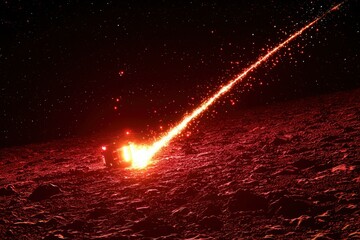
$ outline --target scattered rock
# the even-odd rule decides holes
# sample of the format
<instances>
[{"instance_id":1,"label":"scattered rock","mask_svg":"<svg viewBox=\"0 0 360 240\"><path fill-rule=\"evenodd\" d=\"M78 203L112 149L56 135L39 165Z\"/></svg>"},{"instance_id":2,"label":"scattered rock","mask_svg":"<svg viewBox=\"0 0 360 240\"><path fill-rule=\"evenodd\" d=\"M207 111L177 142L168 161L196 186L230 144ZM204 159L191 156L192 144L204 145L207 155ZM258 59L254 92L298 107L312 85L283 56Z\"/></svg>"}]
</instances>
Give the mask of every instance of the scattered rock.
<instances>
[{"instance_id":1,"label":"scattered rock","mask_svg":"<svg viewBox=\"0 0 360 240\"><path fill-rule=\"evenodd\" d=\"M265 165L263 165L260 164L256 166L252 172L255 173L263 173L269 170L268 169Z\"/></svg>"},{"instance_id":2,"label":"scattered rock","mask_svg":"<svg viewBox=\"0 0 360 240\"><path fill-rule=\"evenodd\" d=\"M243 116L232 125L224 124L224 129L211 129L209 125L208 132L196 142L188 138L184 141L175 141L163 150L157 161L145 170L119 169L105 169L101 164L100 142L109 137L103 136L90 137L94 142L83 143L83 139L61 140L42 145L21 146L2 150L0 154L4 170L0 180L0 203L3 215L0 219L0 239L40 238L53 239L219 239L360 239L358 217L360 213L359 202L360 164L358 143L360 139L359 122L347 120L349 112L343 107L329 116L322 124L312 118L314 102L309 102L309 108L295 109L299 114L288 114L285 110L276 118L271 118L273 108L259 118L251 113L245 123L246 129L252 129L257 125L261 126L254 132L239 133L237 128L243 124ZM62 187L53 193L48 189L36 189L40 184L52 182ZM35 151L26 159L20 158L26 148L38 148L42 153ZM191 156L192 149L181 148L187 140L199 153ZM354 98L357 104L349 103L355 112L359 107L358 93ZM355 128L343 135L344 124ZM338 139L327 139L325 143L320 140L334 134ZM36 200L50 198L41 202L29 202L27 198ZM6 159L12 159L10 165L5 165ZM16 188L6 186L12 182ZM301 138L292 137L298 133ZM54 195L61 193L61 198ZM285 133L293 135L287 137Z\"/></svg>"},{"instance_id":3,"label":"scattered rock","mask_svg":"<svg viewBox=\"0 0 360 240\"><path fill-rule=\"evenodd\" d=\"M307 159L301 158L303 159L296 160L293 164L293 166L299 169L304 169L314 166L314 161L311 161Z\"/></svg>"},{"instance_id":4,"label":"scattered rock","mask_svg":"<svg viewBox=\"0 0 360 240\"><path fill-rule=\"evenodd\" d=\"M151 195L155 195L160 193L160 191L159 190L154 188L155 189L149 189L144 193Z\"/></svg>"},{"instance_id":5,"label":"scattered rock","mask_svg":"<svg viewBox=\"0 0 360 240\"><path fill-rule=\"evenodd\" d=\"M28 221L24 221L22 222L15 222L14 225L26 227L27 226L33 226L37 224L34 222Z\"/></svg>"},{"instance_id":6,"label":"scattered rock","mask_svg":"<svg viewBox=\"0 0 360 240\"><path fill-rule=\"evenodd\" d=\"M276 239L275 235L269 234L267 235L266 236L265 234L264 239Z\"/></svg>"},{"instance_id":7,"label":"scattered rock","mask_svg":"<svg viewBox=\"0 0 360 240\"><path fill-rule=\"evenodd\" d=\"M319 232L314 235L312 239L311 237L311 240L332 240L334 239L329 232L330 231L322 231L324 232Z\"/></svg>"},{"instance_id":8,"label":"scattered rock","mask_svg":"<svg viewBox=\"0 0 360 240\"><path fill-rule=\"evenodd\" d=\"M325 212L316 216L315 219L323 219L321 220L326 219L330 217L330 212L331 214L330 210L329 210Z\"/></svg>"},{"instance_id":9,"label":"scattered rock","mask_svg":"<svg viewBox=\"0 0 360 240\"><path fill-rule=\"evenodd\" d=\"M172 211L171 215L176 216L183 216L187 215L190 211L187 207L181 207Z\"/></svg>"},{"instance_id":10,"label":"scattered rock","mask_svg":"<svg viewBox=\"0 0 360 240\"><path fill-rule=\"evenodd\" d=\"M331 172L346 171L352 171L356 168L353 166L348 166L345 164L341 164L337 166L332 168L331 171Z\"/></svg>"},{"instance_id":11,"label":"scattered rock","mask_svg":"<svg viewBox=\"0 0 360 240\"><path fill-rule=\"evenodd\" d=\"M289 218L298 217L308 212L312 206L312 204L308 201L300 199L295 199L291 197L287 196L284 196L270 204L269 209L271 214L279 214Z\"/></svg>"},{"instance_id":12,"label":"scattered rock","mask_svg":"<svg viewBox=\"0 0 360 240\"><path fill-rule=\"evenodd\" d=\"M352 233L351 233L348 235L349 239L360 239L360 230L357 231Z\"/></svg>"},{"instance_id":13,"label":"scattered rock","mask_svg":"<svg viewBox=\"0 0 360 240\"><path fill-rule=\"evenodd\" d=\"M102 234L98 236L94 236L90 239L101 240L128 240L131 238L125 235L120 234L116 232L114 233L112 233ZM135 237L134 235L133 237Z\"/></svg>"},{"instance_id":14,"label":"scattered rock","mask_svg":"<svg viewBox=\"0 0 360 240\"><path fill-rule=\"evenodd\" d=\"M279 225L274 225L276 226L267 226L266 234L272 235L275 234L281 234L285 232L285 229L283 227Z\"/></svg>"},{"instance_id":15,"label":"scattered rock","mask_svg":"<svg viewBox=\"0 0 360 240\"><path fill-rule=\"evenodd\" d=\"M48 235L44 238L42 239L45 240L60 240L69 239L65 237L61 234L59 233L58 233L52 233Z\"/></svg>"},{"instance_id":16,"label":"scattered rock","mask_svg":"<svg viewBox=\"0 0 360 240\"><path fill-rule=\"evenodd\" d=\"M39 201L50 198L51 197L54 195L61 193L61 192L60 188L56 185L52 184L44 184L39 186L31 193L31 194L29 197L30 200L35 201Z\"/></svg>"},{"instance_id":17,"label":"scattered rock","mask_svg":"<svg viewBox=\"0 0 360 240\"><path fill-rule=\"evenodd\" d=\"M201 219L199 223L201 227L208 229L215 230L219 230L223 227L223 223L218 217L214 216L207 217L207 216L202 219Z\"/></svg>"},{"instance_id":18,"label":"scattered rock","mask_svg":"<svg viewBox=\"0 0 360 240\"><path fill-rule=\"evenodd\" d=\"M0 196L8 196L12 195L17 194L16 190L15 190L14 186L10 185L6 186L8 187L4 187L0 188Z\"/></svg>"},{"instance_id":19,"label":"scattered rock","mask_svg":"<svg viewBox=\"0 0 360 240\"><path fill-rule=\"evenodd\" d=\"M47 226L45 227L55 226L59 225L59 221L56 218L52 218L48 220L39 220L36 224L40 226Z\"/></svg>"},{"instance_id":20,"label":"scattered rock","mask_svg":"<svg viewBox=\"0 0 360 240\"><path fill-rule=\"evenodd\" d=\"M336 198L335 194L331 193L323 192L325 193L320 193L314 196L313 199L314 200L324 203L325 202L332 202L337 200L337 196Z\"/></svg>"},{"instance_id":21,"label":"scattered rock","mask_svg":"<svg viewBox=\"0 0 360 240\"><path fill-rule=\"evenodd\" d=\"M270 201L274 201L285 195L291 194L285 189L281 189L279 190L275 190L265 193L266 198L270 200Z\"/></svg>"},{"instance_id":22,"label":"scattered rock","mask_svg":"<svg viewBox=\"0 0 360 240\"><path fill-rule=\"evenodd\" d=\"M292 167L287 166L287 167L281 169L277 171L270 175L274 176L289 175L297 175L298 173L297 169L296 169Z\"/></svg>"},{"instance_id":23,"label":"scattered rock","mask_svg":"<svg viewBox=\"0 0 360 240\"><path fill-rule=\"evenodd\" d=\"M242 211L252 211L257 210L266 209L268 204L267 200L263 197L255 194L247 190L238 190L233 196L229 202L228 204L228 208L231 212Z\"/></svg>"},{"instance_id":24,"label":"scattered rock","mask_svg":"<svg viewBox=\"0 0 360 240\"><path fill-rule=\"evenodd\" d=\"M278 146L289 143L289 139L283 138L276 136L271 142L272 145L277 146Z\"/></svg>"},{"instance_id":25,"label":"scattered rock","mask_svg":"<svg viewBox=\"0 0 360 240\"><path fill-rule=\"evenodd\" d=\"M341 206L335 209L335 212L339 214L351 214L357 210L358 210L358 209L357 205L353 204L347 204L349 205Z\"/></svg>"},{"instance_id":26,"label":"scattered rock","mask_svg":"<svg viewBox=\"0 0 360 240\"><path fill-rule=\"evenodd\" d=\"M300 217L296 218L290 220L290 224L292 225L296 225L297 230L299 228L306 227L310 227L315 225L315 219L307 215L301 215Z\"/></svg>"}]
</instances>

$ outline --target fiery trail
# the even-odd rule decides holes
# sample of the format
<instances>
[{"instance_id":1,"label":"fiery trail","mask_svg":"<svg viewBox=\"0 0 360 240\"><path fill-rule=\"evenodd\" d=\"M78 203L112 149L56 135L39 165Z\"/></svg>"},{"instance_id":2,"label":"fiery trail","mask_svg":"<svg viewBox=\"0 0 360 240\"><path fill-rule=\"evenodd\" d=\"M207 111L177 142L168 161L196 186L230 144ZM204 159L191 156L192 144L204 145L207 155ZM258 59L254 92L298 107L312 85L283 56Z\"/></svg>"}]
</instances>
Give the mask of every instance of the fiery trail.
<instances>
[{"instance_id":1,"label":"fiery trail","mask_svg":"<svg viewBox=\"0 0 360 240\"><path fill-rule=\"evenodd\" d=\"M284 41L279 44L264 55L260 57L260 58L232 80L218 90L214 95L207 99L206 99L196 108L189 114L185 116L178 124L171 129L162 137L151 145L137 145L132 143L122 148L124 161L131 161L134 168L143 168L147 166L151 160L151 159L158 151L169 143L172 139L183 131L191 121L199 116L221 97L231 90L234 86L236 84L244 79L247 75L269 59L273 55L303 33L303 32L311 27L326 16L328 14L339 9L343 2L336 5L296 32L291 35Z\"/></svg>"}]
</instances>

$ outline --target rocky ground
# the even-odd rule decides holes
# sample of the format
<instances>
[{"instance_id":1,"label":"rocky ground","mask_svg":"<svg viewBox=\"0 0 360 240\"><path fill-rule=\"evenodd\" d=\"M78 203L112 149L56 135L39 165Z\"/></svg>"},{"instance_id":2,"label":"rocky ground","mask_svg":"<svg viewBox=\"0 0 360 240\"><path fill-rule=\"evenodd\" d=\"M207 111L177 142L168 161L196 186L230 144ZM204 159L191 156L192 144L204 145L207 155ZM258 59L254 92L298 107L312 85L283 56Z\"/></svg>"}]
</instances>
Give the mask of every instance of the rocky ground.
<instances>
[{"instance_id":1,"label":"rocky ground","mask_svg":"<svg viewBox=\"0 0 360 240\"><path fill-rule=\"evenodd\" d=\"M102 165L100 154L101 143L110 139L95 137L80 139L68 139L18 147L0 149L0 239L177 239L262 239L360 239L360 210L359 206L360 176L360 90L353 91L303 99L239 112L238 116L226 116L215 120L210 124L200 124L198 134L177 139L157 156L157 161L145 170L107 169Z\"/></svg>"}]
</instances>

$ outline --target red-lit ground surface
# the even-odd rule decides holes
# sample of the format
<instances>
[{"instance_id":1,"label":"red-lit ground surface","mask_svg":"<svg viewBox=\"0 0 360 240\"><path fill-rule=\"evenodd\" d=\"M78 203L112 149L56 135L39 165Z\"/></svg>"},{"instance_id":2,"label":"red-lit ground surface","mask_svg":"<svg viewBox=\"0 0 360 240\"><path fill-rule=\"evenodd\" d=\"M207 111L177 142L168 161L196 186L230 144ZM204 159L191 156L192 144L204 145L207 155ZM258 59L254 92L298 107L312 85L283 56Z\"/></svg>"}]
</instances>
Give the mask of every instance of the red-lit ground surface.
<instances>
[{"instance_id":1,"label":"red-lit ground surface","mask_svg":"<svg viewBox=\"0 0 360 240\"><path fill-rule=\"evenodd\" d=\"M276 239L356 239L360 237L359 193L360 189L360 90L321 96L242 111L236 116L225 115L199 126L200 133L189 138L177 139L161 152L156 163L145 170L137 171L104 168L100 159L100 143L110 139L98 138L70 139L20 147L1 149L0 174L0 186L13 185L15 193L10 190L0 189L0 239L128 239L150 238L169 239L179 238L206 239L259 238ZM59 193L38 201L29 199L30 195L40 184L56 184L60 189Z\"/></svg>"}]
</instances>

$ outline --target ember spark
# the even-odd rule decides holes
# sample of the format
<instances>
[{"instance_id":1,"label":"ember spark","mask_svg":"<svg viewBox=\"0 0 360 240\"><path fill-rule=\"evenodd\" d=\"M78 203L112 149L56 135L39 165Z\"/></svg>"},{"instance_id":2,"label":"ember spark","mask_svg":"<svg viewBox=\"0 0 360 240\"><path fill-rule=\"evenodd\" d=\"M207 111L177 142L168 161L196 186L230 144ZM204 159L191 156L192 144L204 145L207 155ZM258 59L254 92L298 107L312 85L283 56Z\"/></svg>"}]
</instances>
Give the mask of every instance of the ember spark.
<instances>
[{"instance_id":1,"label":"ember spark","mask_svg":"<svg viewBox=\"0 0 360 240\"><path fill-rule=\"evenodd\" d=\"M182 132L188 125L191 122L198 117L220 98L231 90L235 85L243 80L247 75L269 59L273 55L286 46L292 41L327 15L332 12L339 9L344 2L336 5L291 35L284 41L282 42L262 56L255 62L242 72L223 86L210 97L206 99L196 108L189 114L185 115L181 121L151 145L139 145L132 143L121 148L124 160L132 163L132 168L145 168L150 163L152 158L159 150L168 145L171 140Z\"/></svg>"}]
</instances>

